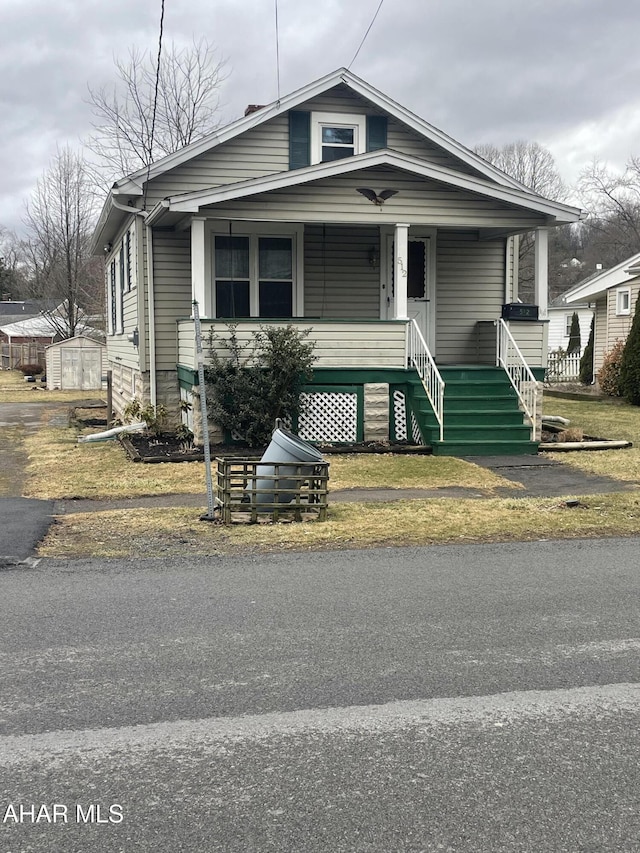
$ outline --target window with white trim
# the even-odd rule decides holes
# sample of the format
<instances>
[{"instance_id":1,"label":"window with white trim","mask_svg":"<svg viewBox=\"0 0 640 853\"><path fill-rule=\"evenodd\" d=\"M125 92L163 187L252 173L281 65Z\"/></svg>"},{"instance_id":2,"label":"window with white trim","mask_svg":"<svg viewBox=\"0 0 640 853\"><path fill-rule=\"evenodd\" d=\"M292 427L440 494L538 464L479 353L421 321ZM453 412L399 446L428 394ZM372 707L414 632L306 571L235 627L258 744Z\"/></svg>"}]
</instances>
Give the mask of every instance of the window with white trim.
<instances>
[{"instance_id":1,"label":"window with white trim","mask_svg":"<svg viewBox=\"0 0 640 853\"><path fill-rule=\"evenodd\" d=\"M366 152L366 116L353 114L311 112L311 163L329 162Z\"/></svg>"},{"instance_id":2,"label":"window with white trim","mask_svg":"<svg viewBox=\"0 0 640 853\"><path fill-rule=\"evenodd\" d=\"M565 314L565 337L569 337L571 333L572 319L573 314Z\"/></svg>"},{"instance_id":3,"label":"window with white trim","mask_svg":"<svg viewBox=\"0 0 640 853\"><path fill-rule=\"evenodd\" d=\"M216 318L246 318L253 317L276 318L288 318L294 316L295 300L295 242L293 236L256 234L228 235L216 234L213 238L213 307Z\"/></svg>"},{"instance_id":4,"label":"window with white trim","mask_svg":"<svg viewBox=\"0 0 640 853\"><path fill-rule=\"evenodd\" d=\"M631 312L631 295L630 288L621 288L616 291L616 315L629 315Z\"/></svg>"},{"instance_id":5,"label":"window with white trim","mask_svg":"<svg viewBox=\"0 0 640 853\"><path fill-rule=\"evenodd\" d=\"M124 296L137 286L137 269L135 247L135 225L133 224L124 234L112 255L106 269L107 308L108 312L108 331L110 335L122 334L124 330Z\"/></svg>"}]
</instances>

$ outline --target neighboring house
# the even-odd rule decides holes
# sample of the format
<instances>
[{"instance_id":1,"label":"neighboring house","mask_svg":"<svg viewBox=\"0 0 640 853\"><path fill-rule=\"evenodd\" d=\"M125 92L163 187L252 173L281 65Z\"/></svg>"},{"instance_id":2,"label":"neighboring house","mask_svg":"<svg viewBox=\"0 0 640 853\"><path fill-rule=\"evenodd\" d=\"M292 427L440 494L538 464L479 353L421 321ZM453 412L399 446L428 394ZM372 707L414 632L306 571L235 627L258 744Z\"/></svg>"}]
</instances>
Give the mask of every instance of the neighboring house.
<instances>
[{"instance_id":1,"label":"neighboring house","mask_svg":"<svg viewBox=\"0 0 640 853\"><path fill-rule=\"evenodd\" d=\"M504 366L509 370L532 417L547 354L547 228L579 220L581 211L537 195L343 68L241 118L150 166L117 181L107 198L94 237L94 253L105 253L107 288L107 348L114 389L114 408L120 412L133 397L164 407L179 420L181 399L190 402L198 381L193 301L197 302L205 341L210 331L223 335L232 321L241 339L250 339L262 324L289 323L310 331L317 358L300 435L318 441L406 440L432 444L435 453L535 452L531 423L526 423ZM536 229L536 306L507 307L516 301L517 235ZM536 376L517 363L519 350L537 372ZM495 368L497 340L501 341L502 369Z\"/></svg>"},{"instance_id":2,"label":"neighboring house","mask_svg":"<svg viewBox=\"0 0 640 853\"><path fill-rule=\"evenodd\" d=\"M55 306L43 313L13 322L3 322L12 315L0 316L0 366L4 369L16 368L27 363L38 363L45 367L45 348L69 335L69 328L66 322L64 312ZM87 326L83 318L76 327L76 334L81 334L99 341L104 339L104 333Z\"/></svg>"},{"instance_id":3,"label":"neighboring house","mask_svg":"<svg viewBox=\"0 0 640 853\"><path fill-rule=\"evenodd\" d=\"M595 304L594 341L594 376L602 366L605 354L610 351L618 340L625 341L631 326L636 303L640 289L640 252L609 269L598 273L577 284L564 295L569 307L587 300Z\"/></svg>"},{"instance_id":4,"label":"neighboring house","mask_svg":"<svg viewBox=\"0 0 640 853\"><path fill-rule=\"evenodd\" d=\"M560 350L566 351L568 346L573 313L578 313L580 331L580 345L581 351L586 345L589 337L591 321L594 312L590 302L586 301L570 305L566 303L566 292L549 303L548 309L549 317L548 346L549 352L554 352Z\"/></svg>"},{"instance_id":5,"label":"neighboring house","mask_svg":"<svg viewBox=\"0 0 640 853\"><path fill-rule=\"evenodd\" d=\"M0 301L0 326L7 325L37 316L44 311L50 311L55 309L59 305L57 301L44 299L42 300L10 300Z\"/></svg>"}]
</instances>

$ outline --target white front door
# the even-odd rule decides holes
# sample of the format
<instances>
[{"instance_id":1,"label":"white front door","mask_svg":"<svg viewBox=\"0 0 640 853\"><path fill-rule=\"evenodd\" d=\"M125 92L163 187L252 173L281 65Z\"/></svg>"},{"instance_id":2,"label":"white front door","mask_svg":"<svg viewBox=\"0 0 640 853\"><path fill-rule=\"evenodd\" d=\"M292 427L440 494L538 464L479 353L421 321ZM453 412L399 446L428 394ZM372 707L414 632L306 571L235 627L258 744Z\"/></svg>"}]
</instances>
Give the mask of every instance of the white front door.
<instances>
[{"instance_id":1,"label":"white front door","mask_svg":"<svg viewBox=\"0 0 640 853\"><path fill-rule=\"evenodd\" d=\"M432 276L430 272L430 238L409 236L408 241L407 306L407 314L410 319L415 319L429 347L433 347L433 325L431 313L432 294L431 296ZM394 280L394 241L390 235L387 240L386 265L386 282L383 282L383 297L386 302L386 319L394 319L394 297L395 293Z\"/></svg>"}]
</instances>

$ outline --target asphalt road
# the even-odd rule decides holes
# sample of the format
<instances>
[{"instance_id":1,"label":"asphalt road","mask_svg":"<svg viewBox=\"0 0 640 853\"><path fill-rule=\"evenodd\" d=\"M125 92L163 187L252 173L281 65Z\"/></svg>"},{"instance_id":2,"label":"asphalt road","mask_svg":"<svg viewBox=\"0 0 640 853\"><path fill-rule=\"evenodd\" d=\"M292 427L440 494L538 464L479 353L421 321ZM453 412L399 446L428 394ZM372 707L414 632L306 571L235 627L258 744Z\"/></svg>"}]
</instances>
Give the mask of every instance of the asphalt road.
<instances>
[{"instance_id":1,"label":"asphalt road","mask_svg":"<svg viewBox=\"0 0 640 853\"><path fill-rule=\"evenodd\" d=\"M474 851L640 851L640 565L640 539L628 539L298 554L216 560L112 562L42 562L0 571L0 849L1 853L153 851L309 851Z\"/></svg>"}]
</instances>

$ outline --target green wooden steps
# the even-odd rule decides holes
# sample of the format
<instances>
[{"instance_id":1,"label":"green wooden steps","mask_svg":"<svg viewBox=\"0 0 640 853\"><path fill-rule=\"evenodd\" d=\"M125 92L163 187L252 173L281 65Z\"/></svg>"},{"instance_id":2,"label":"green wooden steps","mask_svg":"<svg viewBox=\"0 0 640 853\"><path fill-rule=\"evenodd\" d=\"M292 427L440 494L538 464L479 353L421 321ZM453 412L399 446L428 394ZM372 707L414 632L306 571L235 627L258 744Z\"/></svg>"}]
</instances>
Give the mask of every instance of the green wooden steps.
<instances>
[{"instance_id":1,"label":"green wooden steps","mask_svg":"<svg viewBox=\"0 0 640 853\"><path fill-rule=\"evenodd\" d=\"M501 368L485 366L444 366L438 368L445 383L444 406L444 440L440 441L437 421L418 376L410 381L413 410L425 441L432 447L434 455L464 456L483 455L524 455L537 453L538 443L531 440L531 429L524 421L523 413L519 408L517 396L505 372Z\"/></svg>"}]
</instances>

